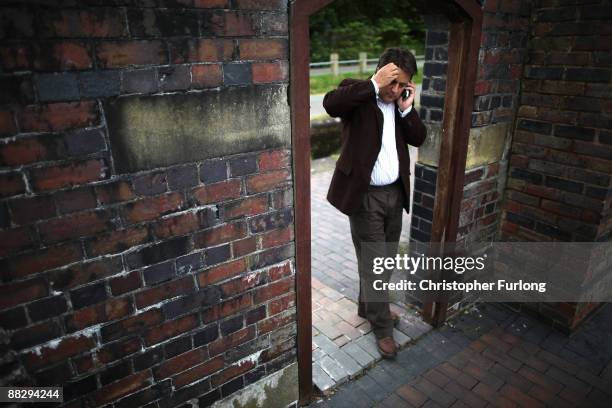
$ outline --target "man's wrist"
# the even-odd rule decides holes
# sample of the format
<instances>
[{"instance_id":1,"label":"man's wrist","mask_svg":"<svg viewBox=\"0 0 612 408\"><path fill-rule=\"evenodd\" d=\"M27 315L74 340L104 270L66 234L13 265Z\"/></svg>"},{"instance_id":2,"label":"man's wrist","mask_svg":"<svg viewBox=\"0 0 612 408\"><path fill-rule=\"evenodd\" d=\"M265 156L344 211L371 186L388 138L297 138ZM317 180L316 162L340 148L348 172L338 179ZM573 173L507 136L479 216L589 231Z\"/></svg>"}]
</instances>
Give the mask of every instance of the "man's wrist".
<instances>
[{"instance_id":1,"label":"man's wrist","mask_svg":"<svg viewBox=\"0 0 612 408\"><path fill-rule=\"evenodd\" d=\"M404 111L403 112L399 106L398 105L398 110L402 118L406 116L410 113L413 108L414 107L410 106Z\"/></svg>"}]
</instances>

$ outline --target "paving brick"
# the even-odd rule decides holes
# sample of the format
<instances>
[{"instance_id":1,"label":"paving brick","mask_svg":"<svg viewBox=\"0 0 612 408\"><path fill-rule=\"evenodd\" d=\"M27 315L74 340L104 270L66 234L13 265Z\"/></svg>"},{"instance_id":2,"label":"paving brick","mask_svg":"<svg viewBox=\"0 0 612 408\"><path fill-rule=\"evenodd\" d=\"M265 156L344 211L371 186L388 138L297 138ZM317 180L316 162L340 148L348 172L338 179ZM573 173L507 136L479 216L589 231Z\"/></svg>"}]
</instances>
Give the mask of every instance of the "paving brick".
<instances>
[{"instance_id":1,"label":"paving brick","mask_svg":"<svg viewBox=\"0 0 612 408\"><path fill-rule=\"evenodd\" d=\"M321 367L330 377L336 384L340 384L344 382L348 379L349 375L346 369L339 364L336 360L327 355L317 362Z\"/></svg>"},{"instance_id":2,"label":"paving brick","mask_svg":"<svg viewBox=\"0 0 612 408\"><path fill-rule=\"evenodd\" d=\"M313 382L318 389L324 393L328 393L335 384L335 383L332 379L322 368L317 361L317 363L313 364L312 368L313 374Z\"/></svg>"},{"instance_id":3,"label":"paving brick","mask_svg":"<svg viewBox=\"0 0 612 408\"><path fill-rule=\"evenodd\" d=\"M348 374L352 378L363 371L363 367L354 359L342 349L340 349L330 355L330 357L340 365Z\"/></svg>"},{"instance_id":4,"label":"paving brick","mask_svg":"<svg viewBox=\"0 0 612 408\"><path fill-rule=\"evenodd\" d=\"M354 342L352 342L342 347L342 350L358 363L362 367L368 367L376 361L376 357L373 356L364 350L364 349Z\"/></svg>"},{"instance_id":5,"label":"paving brick","mask_svg":"<svg viewBox=\"0 0 612 408\"><path fill-rule=\"evenodd\" d=\"M330 339L323 335L318 335L313 337L312 341L316 346L320 348L327 354L331 354L335 352L339 349L339 347L333 343Z\"/></svg>"}]
</instances>

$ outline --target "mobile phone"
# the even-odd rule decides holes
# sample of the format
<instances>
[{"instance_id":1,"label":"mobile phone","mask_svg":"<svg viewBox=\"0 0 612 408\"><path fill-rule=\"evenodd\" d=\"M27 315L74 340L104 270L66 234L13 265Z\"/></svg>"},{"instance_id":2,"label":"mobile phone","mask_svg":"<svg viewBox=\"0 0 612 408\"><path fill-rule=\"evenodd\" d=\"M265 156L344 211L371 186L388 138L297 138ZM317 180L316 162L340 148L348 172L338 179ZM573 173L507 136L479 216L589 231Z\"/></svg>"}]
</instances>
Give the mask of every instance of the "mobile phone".
<instances>
[{"instance_id":1,"label":"mobile phone","mask_svg":"<svg viewBox=\"0 0 612 408\"><path fill-rule=\"evenodd\" d=\"M410 91L408 89L404 89L404 90L401 95L403 100L409 99L408 98L410 94Z\"/></svg>"}]
</instances>

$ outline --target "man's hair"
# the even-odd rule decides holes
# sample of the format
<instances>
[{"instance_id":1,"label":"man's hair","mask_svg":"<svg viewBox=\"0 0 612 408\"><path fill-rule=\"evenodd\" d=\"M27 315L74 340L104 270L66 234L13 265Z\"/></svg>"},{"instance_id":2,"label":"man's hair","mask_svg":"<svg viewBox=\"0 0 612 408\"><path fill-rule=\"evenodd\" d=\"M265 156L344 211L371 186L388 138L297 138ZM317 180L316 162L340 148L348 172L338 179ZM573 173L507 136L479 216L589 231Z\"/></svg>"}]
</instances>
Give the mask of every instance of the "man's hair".
<instances>
[{"instance_id":1,"label":"man's hair","mask_svg":"<svg viewBox=\"0 0 612 408\"><path fill-rule=\"evenodd\" d=\"M379 60L377 69L381 68L389 63L393 63L401 69L406 72L412 77L417 74L417 66L415 57L410 51L403 48L397 47L392 47L386 49L380 57Z\"/></svg>"}]
</instances>

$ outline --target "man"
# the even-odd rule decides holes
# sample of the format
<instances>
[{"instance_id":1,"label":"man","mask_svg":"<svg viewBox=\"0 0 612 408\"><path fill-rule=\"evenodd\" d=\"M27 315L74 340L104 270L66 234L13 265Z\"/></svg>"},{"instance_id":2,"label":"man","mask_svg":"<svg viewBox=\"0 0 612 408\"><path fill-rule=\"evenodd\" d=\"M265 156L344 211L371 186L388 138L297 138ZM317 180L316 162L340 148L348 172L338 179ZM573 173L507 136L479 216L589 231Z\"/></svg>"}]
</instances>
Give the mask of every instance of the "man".
<instances>
[{"instance_id":1,"label":"man","mask_svg":"<svg viewBox=\"0 0 612 408\"><path fill-rule=\"evenodd\" d=\"M332 179L327 197L328 201L343 213L349 216L352 238L356 252L360 279L359 314L370 322L377 340L378 349L385 358L393 358L396 354L397 347L392 335L393 327L400 317L390 311L388 291L374 291L372 283L376 279L389 280L391 271L378 275L373 275L372 264L373 254L363 249L366 242L390 243L391 251L396 250L402 228L402 208L410 213L410 158L406 144L419 147L426 139L426 129L413 106L416 90L412 78L417 72L416 60L410 51L399 48L388 48L380 57L375 74L368 80L344 79L338 88L325 95L323 105L330 117L341 117L343 123L341 152Z\"/></svg>"}]
</instances>

